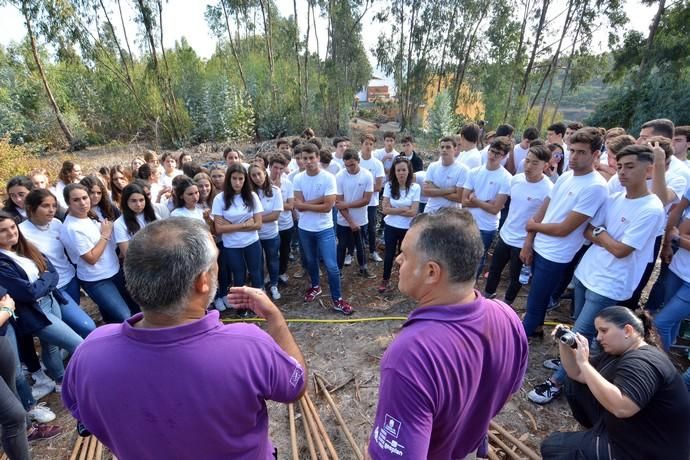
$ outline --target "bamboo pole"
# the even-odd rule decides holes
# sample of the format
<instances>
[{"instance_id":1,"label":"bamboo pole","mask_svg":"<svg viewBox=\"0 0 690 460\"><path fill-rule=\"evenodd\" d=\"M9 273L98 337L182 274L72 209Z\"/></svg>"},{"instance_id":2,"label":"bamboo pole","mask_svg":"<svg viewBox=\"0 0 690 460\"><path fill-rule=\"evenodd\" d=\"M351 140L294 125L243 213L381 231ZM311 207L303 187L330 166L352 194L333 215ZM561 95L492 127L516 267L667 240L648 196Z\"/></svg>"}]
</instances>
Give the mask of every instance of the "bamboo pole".
<instances>
[{"instance_id":1,"label":"bamboo pole","mask_svg":"<svg viewBox=\"0 0 690 460\"><path fill-rule=\"evenodd\" d=\"M88 451L88 447L92 439L92 435L88 437L84 438L84 440L81 447L81 451L80 453L79 460L86 460L86 455Z\"/></svg>"},{"instance_id":2,"label":"bamboo pole","mask_svg":"<svg viewBox=\"0 0 690 460\"><path fill-rule=\"evenodd\" d=\"M307 442L307 446L309 451L310 457L311 460L317 460L316 452L310 431L303 408L301 406L302 414L302 423L305 433ZM301 404L301 399L300 402Z\"/></svg>"},{"instance_id":3,"label":"bamboo pole","mask_svg":"<svg viewBox=\"0 0 690 460\"><path fill-rule=\"evenodd\" d=\"M91 442L87 453L87 460L94 460L94 456L96 451L96 445L100 443L96 438L92 436Z\"/></svg>"},{"instance_id":4,"label":"bamboo pole","mask_svg":"<svg viewBox=\"0 0 690 460\"><path fill-rule=\"evenodd\" d=\"M311 413L303 396L299 401L301 410L304 418L309 425L309 428L316 446L318 450L319 456L323 459L328 459L327 453L320 436L319 435L318 429Z\"/></svg>"},{"instance_id":5,"label":"bamboo pole","mask_svg":"<svg viewBox=\"0 0 690 460\"><path fill-rule=\"evenodd\" d=\"M352 448L356 456L357 460L363 460L363 456L353 437L339 411L335 403L327 389L323 381L320 376L317 376L317 380L319 384L319 386L332 409L341 428Z\"/></svg>"},{"instance_id":6,"label":"bamboo pole","mask_svg":"<svg viewBox=\"0 0 690 460\"><path fill-rule=\"evenodd\" d=\"M80 436L78 436L75 443L71 454L69 460L76 460L79 452L79 450L84 440L84 438Z\"/></svg>"},{"instance_id":7,"label":"bamboo pole","mask_svg":"<svg viewBox=\"0 0 690 460\"><path fill-rule=\"evenodd\" d=\"M103 444L99 441L97 444L96 452L95 456L95 460L102 460L103 458Z\"/></svg>"},{"instance_id":8,"label":"bamboo pole","mask_svg":"<svg viewBox=\"0 0 690 460\"><path fill-rule=\"evenodd\" d=\"M490 428L495 430L499 432L502 436L512 443L522 451L527 456L529 460L541 460L541 456L540 456L534 451L526 445L521 441L511 434L504 428L497 423L491 420L490 424Z\"/></svg>"},{"instance_id":9,"label":"bamboo pole","mask_svg":"<svg viewBox=\"0 0 690 460\"><path fill-rule=\"evenodd\" d=\"M290 435L292 455L292 460L299 460L297 441L296 432L294 406L291 402L288 406L288 410L290 430Z\"/></svg>"},{"instance_id":10,"label":"bamboo pole","mask_svg":"<svg viewBox=\"0 0 690 460\"><path fill-rule=\"evenodd\" d=\"M303 397L306 403L308 408L311 412L313 416L313 419L316 423L318 430L324 441L329 454L333 460L340 460L335 450L331 440L320 418L313 402L306 392Z\"/></svg>"}]
</instances>

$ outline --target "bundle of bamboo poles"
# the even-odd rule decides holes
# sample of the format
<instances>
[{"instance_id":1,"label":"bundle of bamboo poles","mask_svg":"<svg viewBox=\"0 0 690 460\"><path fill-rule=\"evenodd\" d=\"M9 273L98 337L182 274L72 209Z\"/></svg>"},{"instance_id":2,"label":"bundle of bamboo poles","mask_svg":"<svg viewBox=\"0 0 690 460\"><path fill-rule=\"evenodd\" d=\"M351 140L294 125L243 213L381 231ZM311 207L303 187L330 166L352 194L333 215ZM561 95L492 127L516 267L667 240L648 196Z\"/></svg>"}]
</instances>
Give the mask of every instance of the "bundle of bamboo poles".
<instances>
[{"instance_id":1,"label":"bundle of bamboo poles","mask_svg":"<svg viewBox=\"0 0 690 460\"><path fill-rule=\"evenodd\" d=\"M331 440L307 391L298 402L302 416L302 421L310 460L338 460L339 458L334 448ZM315 380L316 384L321 391L332 410L345 437L349 443L357 460L362 460L363 456L331 395L323 381L317 376ZM293 404L289 404L288 409L290 428L292 459L299 460L299 452L297 440L295 409Z\"/></svg>"},{"instance_id":2,"label":"bundle of bamboo poles","mask_svg":"<svg viewBox=\"0 0 690 460\"><path fill-rule=\"evenodd\" d=\"M503 459L518 460L541 460L541 456L535 452L497 423L491 420L489 430L489 460L499 460Z\"/></svg>"},{"instance_id":3,"label":"bundle of bamboo poles","mask_svg":"<svg viewBox=\"0 0 690 460\"><path fill-rule=\"evenodd\" d=\"M102 460L103 458L104 446L95 436L91 435L87 437L78 436L69 459L70 460Z\"/></svg>"}]
</instances>

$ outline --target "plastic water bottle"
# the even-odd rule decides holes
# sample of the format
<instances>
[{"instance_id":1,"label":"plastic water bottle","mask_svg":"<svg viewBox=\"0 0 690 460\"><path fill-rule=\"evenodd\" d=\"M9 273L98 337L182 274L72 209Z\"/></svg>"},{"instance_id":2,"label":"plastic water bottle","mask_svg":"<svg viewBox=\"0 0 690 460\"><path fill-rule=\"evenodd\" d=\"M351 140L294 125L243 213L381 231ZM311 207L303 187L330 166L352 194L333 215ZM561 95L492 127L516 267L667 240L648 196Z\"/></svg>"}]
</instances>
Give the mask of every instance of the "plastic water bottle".
<instances>
[{"instance_id":1,"label":"plastic water bottle","mask_svg":"<svg viewBox=\"0 0 690 460\"><path fill-rule=\"evenodd\" d=\"M529 283L531 276L531 269L529 265L523 264L522 268L521 268L519 276L519 280L520 284L525 285Z\"/></svg>"}]
</instances>

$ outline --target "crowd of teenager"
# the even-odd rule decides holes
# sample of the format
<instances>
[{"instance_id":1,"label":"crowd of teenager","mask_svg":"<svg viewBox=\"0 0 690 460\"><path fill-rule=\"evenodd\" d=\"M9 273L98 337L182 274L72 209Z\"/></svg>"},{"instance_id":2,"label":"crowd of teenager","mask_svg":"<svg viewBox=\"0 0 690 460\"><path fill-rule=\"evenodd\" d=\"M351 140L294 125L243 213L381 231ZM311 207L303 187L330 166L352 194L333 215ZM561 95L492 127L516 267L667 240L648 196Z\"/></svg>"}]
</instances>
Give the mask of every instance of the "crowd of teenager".
<instances>
[{"instance_id":1,"label":"crowd of teenager","mask_svg":"<svg viewBox=\"0 0 690 460\"><path fill-rule=\"evenodd\" d=\"M656 406L672 403L676 380L665 353L675 344L682 321L690 314L690 162L687 158L690 129L662 118L645 123L636 139L620 128L607 129L560 123L550 125L543 140L535 128L526 129L518 141L510 124L485 133L477 124L466 124L457 134L439 140L439 155L426 166L411 136L382 135L383 147L376 149L376 136L362 135L358 151L346 137L336 137L330 150L308 129L300 138L278 140L273 150L246 158L237 148L224 149L222 161L201 164L190 154L146 152L128 162L83 174L79 163L66 160L54 182L46 170L34 170L6 182L7 199L0 215L0 326L2 361L3 447L20 459L24 413L37 424L29 427L29 439L53 437L60 429L48 424L56 416L40 399L61 388L65 360L97 325L80 306L81 290L96 304L104 323L121 323L140 309L127 292L122 267L132 236L151 222L177 215L203 221L214 236L219 250L218 291L209 309L233 309L226 294L229 287L248 285L265 290L275 300L281 299L280 287L294 278L309 280L303 301L314 302L321 294L322 267L334 310L348 316L355 310L343 295L342 284L376 278L370 263L383 263L376 289L381 295L393 289L393 263L415 215L460 207L470 211L480 232L484 251L475 275L483 296L513 305L522 287L529 284L523 324L527 337L542 338L545 315L570 294L573 329L594 350L623 354L597 325L605 308L618 305L632 311L644 306L659 333L659 340L647 338L643 325L619 312L603 318L610 323L635 326L627 332L640 347L645 338L654 351L628 359L629 368L603 374L650 416L644 421L618 427L616 435L632 439L651 424L669 416ZM581 343L578 352L562 349L559 357L543 363L555 373L528 393L530 401L545 404L563 393L568 377L580 377ZM644 305L639 304L659 258L662 266ZM617 416L616 405L589 388L602 407ZM497 292L506 265L508 285L504 292ZM40 360L34 346L34 336L41 342ZM300 266L288 275L290 259ZM251 315L250 310L234 309L239 316ZM356 261L358 270L344 270Z\"/></svg>"}]
</instances>

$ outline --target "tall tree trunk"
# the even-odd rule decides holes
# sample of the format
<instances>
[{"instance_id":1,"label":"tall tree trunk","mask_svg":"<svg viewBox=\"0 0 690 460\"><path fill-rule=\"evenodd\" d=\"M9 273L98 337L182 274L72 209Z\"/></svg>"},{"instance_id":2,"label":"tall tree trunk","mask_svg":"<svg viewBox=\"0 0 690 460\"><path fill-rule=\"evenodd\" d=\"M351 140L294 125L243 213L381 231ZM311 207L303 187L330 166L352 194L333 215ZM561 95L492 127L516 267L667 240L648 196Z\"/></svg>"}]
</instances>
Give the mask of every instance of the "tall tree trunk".
<instances>
[{"instance_id":1,"label":"tall tree trunk","mask_svg":"<svg viewBox=\"0 0 690 460\"><path fill-rule=\"evenodd\" d=\"M581 13L579 22L578 20L578 25L568 58L566 66L564 73L560 94L555 104L554 111L551 118L551 123L554 123L559 108L565 93L566 88L567 80L569 76L572 65L572 63L577 45L582 28L584 24L584 17ZM583 12L585 8L584 4L582 10Z\"/></svg>"},{"instance_id":2,"label":"tall tree trunk","mask_svg":"<svg viewBox=\"0 0 690 460\"><path fill-rule=\"evenodd\" d=\"M126 27L123 14L120 0L117 1L121 23L123 30L124 39L127 47L130 63L130 67L134 68L133 54L132 53L126 30Z\"/></svg>"},{"instance_id":3,"label":"tall tree trunk","mask_svg":"<svg viewBox=\"0 0 690 460\"><path fill-rule=\"evenodd\" d=\"M265 37L267 58L269 70L269 78L271 90L272 103L274 110L277 106L277 89L275 84L274 63L272 40L272 34L271 5L269 1L265 0L260 0L261 11L263 20Z\"/></svg>"},{"instance_id":4,"label":"tall tree trunk","mask_svg":"<svg viewBox=\"0 0 690 460\"><path fill-rule=\"evenodd\" d=\"M70 148L74 148L76 145L75 139L66 123L62 114L58 106L46 77L40 57L38 53L36 42L31 23L31 18L26 1L22 1L22 13L24 17L33 57L50 104L55 114L59 126L63 133Z\"/></svg>"},{"instance_id":5,"label":"tall tree trunk","mask_svg":"<svg viewBox=\"0 0 690 460\"><path fill-rule=\"evenodd\" d=\"M532 0L526 0L521 27L517 50L513 67L516 72L523 55L523 48L529 15L531 11ZM507 121L509 113L511 109L513 91L515 83L515 78L510 78L510 87L508 93L508 98L506 102L503 118L503 122Z\"/></svg>"},{"instance_id":6,"label":"tall tree trunk","mask_svg":"<svg viewBox=\"0 0 690 460\"><path fill-rule=\"evenodd\" d=\"M300 45L300 34L298 20L297 0L293 0L294 19L295 35L294 39L295 57L297 70L298 103L302 124L304 126L306 126L306 116L305 105L303 99L302 81L301 62L299 49Z\"/></svg>"},{"instance_id":7,"label":"tall tree trunk","mask_svg":"<svg viewBox=\"0 0 690 460\"><path fill-rule=\"evenodd\" d=\"M234 59L237 66L240 77L244 88L245 94L249 94L247 83L244 73L241 61L240 61L236 47L233 39L229 21L229 17L226 5L226 0L220 0L224 15L230 48Z\"/></svg>"},{"instance_id":8,"label":"tall tree trunk","mask_svg":"<svg viewBox=\"0 0 690 460\"><path fill-rule=\"evenodd\" d=\"M524 72L518 95L523 97L526 93L530 75L532 71L541 40L546 20L547 13L550 2L550 0L543 0L542 5L539 22L535 34L533 48L527 65Z\"/></svg>"},{"instance_id":9,"label":"tall tree trunk","mask_svg":"<svg viewBox=\"0 0 690 460\"><path fill-rule=\"evenodd\" d=\"M638 73L638 77L635 82L635 88L639 89L640 84L647 75L649 63L649 55L653 46L654 40L657 33L660 22L665 12L665 6L666 0L659 0L658 8L649 29L649 34L646 40L646 46L641 58Z\"/></svg>"},{"instance_id":10,"label":"tall tree trunk","mask_svg":"<svg viewBox=\"0 0 690 460\"><path fill-rule=\"evenodd\" d=\"M436 91L436 96L441 92L442 82L445 72L445 66L446 50L448 45L450 41L450 37L454 29L455 23L455 19L457 14L458 6L457 2L453 8L453 12L451 16L448 24L446 37L444 41L443 48L441 54L441 61L440 68L438 74L438 79Z\"/></svg>"}]
</instances>

